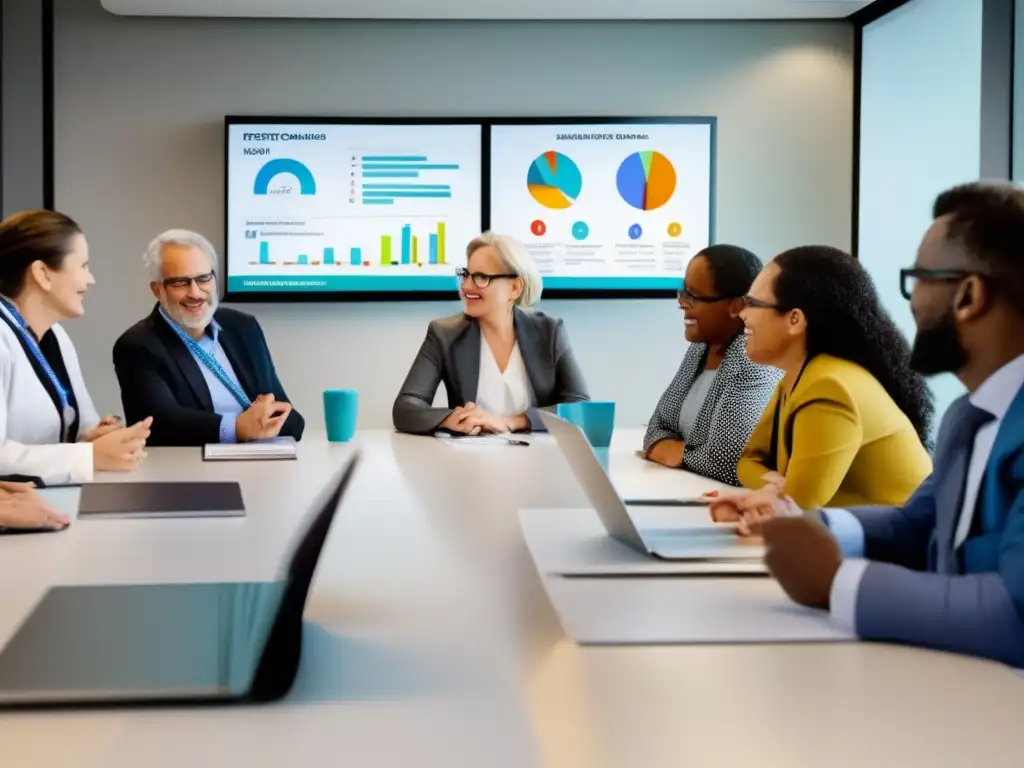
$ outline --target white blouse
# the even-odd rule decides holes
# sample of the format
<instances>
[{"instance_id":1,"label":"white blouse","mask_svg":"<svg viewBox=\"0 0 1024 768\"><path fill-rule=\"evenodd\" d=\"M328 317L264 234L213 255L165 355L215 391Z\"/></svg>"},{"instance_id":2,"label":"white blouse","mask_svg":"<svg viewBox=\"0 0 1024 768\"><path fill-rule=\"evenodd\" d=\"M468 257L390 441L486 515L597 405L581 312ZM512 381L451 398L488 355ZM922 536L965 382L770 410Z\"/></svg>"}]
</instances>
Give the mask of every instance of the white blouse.
<instances>
[{"instance_id":1,"label":"white blouse","mask_svg":"<svg viewBox=\"0 0 1024 768\"><path fill-rule=\"evenodd\" d=\"M481 333L480 364L476 404L493 415L504 417L513 416L524 413L533 406L533 394L527 371L517 342L513 348L504 373L500 370L491 348Z\"/></svg>"},{"instance_id":2,"label":"white blouse","mask_svg":"<svg viewBox=\"0 0 1024 768\"><path fill-rule=\"evenodd\" d=\"M93 452L91 443L61 443L61 419L48 392L39 379L16 334L7 323L0 320L0 475L22 475L38 477L48 484L90 482L93 475ZM99 423L99 418L85 385L74 346L64 329L56 324L53 328L78 406L79 434L84 434Z\"/></svg>"}]
</instances>

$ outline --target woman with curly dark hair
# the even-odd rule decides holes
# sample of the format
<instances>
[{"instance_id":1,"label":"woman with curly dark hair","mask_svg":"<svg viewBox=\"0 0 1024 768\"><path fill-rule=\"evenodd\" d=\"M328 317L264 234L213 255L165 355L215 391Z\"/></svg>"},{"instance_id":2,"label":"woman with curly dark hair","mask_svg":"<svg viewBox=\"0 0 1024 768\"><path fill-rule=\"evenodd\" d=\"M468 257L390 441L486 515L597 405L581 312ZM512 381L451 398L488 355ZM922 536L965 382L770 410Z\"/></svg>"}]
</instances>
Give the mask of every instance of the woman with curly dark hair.
<instances>
[{"instance_id":1,"label":"woman with curly dark hair","mask_svg":"<svg viewBox=\"0 0 1024 768\"><path fill-rule=\"evenodd\" d=\"M926 448L934 407L922 376L910 369L910 347L880 303L872 281L859 262L843 251L825 246L806 246L785 251L766 267L752 285L742 315L747 337L746 353L754 362L783 369L784 375L752 435L736 470L743 487L754 489L784 480L785 491L802 509L869 504L901 505L931 472L931 461Z\"/></svg>"}]
</instances>

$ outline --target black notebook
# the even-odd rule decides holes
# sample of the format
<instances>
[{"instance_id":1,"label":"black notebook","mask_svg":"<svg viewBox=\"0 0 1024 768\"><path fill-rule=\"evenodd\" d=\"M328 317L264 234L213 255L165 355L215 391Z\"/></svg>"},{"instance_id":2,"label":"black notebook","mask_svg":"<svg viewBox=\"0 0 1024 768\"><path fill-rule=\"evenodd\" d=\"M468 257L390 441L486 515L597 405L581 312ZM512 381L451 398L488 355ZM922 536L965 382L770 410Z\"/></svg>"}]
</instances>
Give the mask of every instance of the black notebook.
<instances>
[{"instance_id":1,"label":"black notebook","mask_svg":"<svg viewBox=\"0 0 1024 768\"><path fill-rule=\"evenodd\" d=\"M193 517L244 517L245 509L240 486L237 482L127 482L123 483L91 483L82 485L78 513L79 520L98 519Z\"/></svg>"}]
</instances>

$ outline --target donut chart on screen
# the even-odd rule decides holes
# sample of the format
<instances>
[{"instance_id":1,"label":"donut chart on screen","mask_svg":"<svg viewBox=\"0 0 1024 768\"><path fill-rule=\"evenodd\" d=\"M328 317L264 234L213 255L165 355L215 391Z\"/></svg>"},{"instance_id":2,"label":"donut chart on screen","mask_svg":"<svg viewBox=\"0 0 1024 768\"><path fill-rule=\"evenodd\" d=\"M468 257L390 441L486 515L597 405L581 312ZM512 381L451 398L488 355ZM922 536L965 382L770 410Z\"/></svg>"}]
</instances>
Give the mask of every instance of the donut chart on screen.
<instances>
[{"instance_id":1,"label":"donut chart on screen","mask_svg":"<svg viewBox=\"0 0 1024 768\"><path fill-rule=\"evenodd\" d=\"M565 209L574 204L582 189L582 175L576 163L566 155L556 151L546 151L535 159L531 165L527 174L527 189L537 203L549 209Z\"/></svg>"},{"instance_id":2,"label":"donut chart on screen","mask_svg":"<svg viewBox=\"0 0 1024 768\"><path fill-rule=\"evenodd\" d=\"M655 210L666 204L675 192L677 183L676 171L670 160L660 152L652 150L643 150L628 155L620 164L616 177L616 184L619 194L626 203L636 209L647 211Z\"/></svg>"}]
</instances>

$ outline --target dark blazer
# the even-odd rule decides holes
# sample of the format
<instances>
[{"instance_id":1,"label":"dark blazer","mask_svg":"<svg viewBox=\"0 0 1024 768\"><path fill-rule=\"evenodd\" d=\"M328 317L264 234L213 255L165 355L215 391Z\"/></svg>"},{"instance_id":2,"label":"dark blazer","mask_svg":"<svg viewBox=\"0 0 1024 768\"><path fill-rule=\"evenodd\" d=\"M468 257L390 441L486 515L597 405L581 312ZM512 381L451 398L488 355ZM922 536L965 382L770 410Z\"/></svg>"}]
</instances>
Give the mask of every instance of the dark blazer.
<instances>
[{"instance_id":1,"label":"dark blazer","mask_svg":"<svg viewBox=\"0 0 1024 768\"><path fill-rule=\"evenodd\" d=\"M737 464L751 435L783 374L780 370L752 363L745 353L746 338L741 333L730 343L699 411L683 453L683 468L718 481L738 486ZM662 396L650 420L643 444L644 452L663 439L682 439L679 429L679 417L683 402L702 369L707 349L705 344L691 344L673 380Z\"/></svg>"},{"instance_id":2,"label":"dark blazer","mask_svg":"<svg viewBox=\"0 0 1024 768\"><path fill-rule=\"evenodd\" d=\"M185 345L155 307L152 313L122 334L113 347L113 361L120 388L126 422L130 424L149 416L153 416L149 446L195 446L219 442L220 416L214 412L210 392L199 366ZM288 398L278 377L262 330L253 316L231 309L219 308L213 318L222 326L218 338L246 394L252 399L261 394L273 394L276 400L288 402ZM304 419L294 408L279 433L300 440L304 429Z\"/></svg>"},{"instance_id":3,"label":"dark blazer","mask_svg":"<svg viewBox=\"0 0 1024 768\"><path fill-rule=\"evenodd\" d=\"M476 399L479 375L481 334L479 326L471 317L460 314L430 322L424 341L393 405L393 420L396 430L425 435L434 432L454 408ZM514 312L515 334L534 394L536 408L552 408L559 403L590 400L582 373L574 357L562 321L540 313L516 308ZM438 385L444 382L448 400L448 408L432 408ZM543 425L534 409L527 413L532 429L543 430Z\"/></svg>"}]
</instances>

